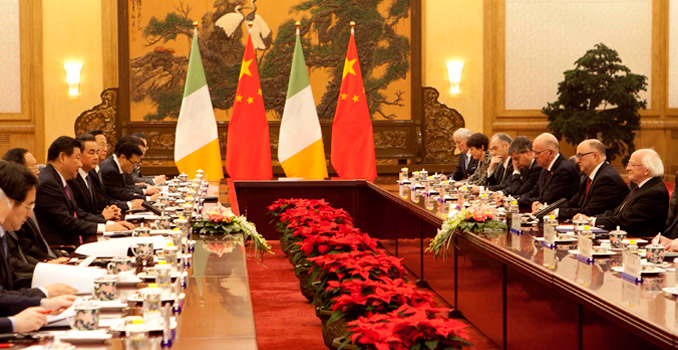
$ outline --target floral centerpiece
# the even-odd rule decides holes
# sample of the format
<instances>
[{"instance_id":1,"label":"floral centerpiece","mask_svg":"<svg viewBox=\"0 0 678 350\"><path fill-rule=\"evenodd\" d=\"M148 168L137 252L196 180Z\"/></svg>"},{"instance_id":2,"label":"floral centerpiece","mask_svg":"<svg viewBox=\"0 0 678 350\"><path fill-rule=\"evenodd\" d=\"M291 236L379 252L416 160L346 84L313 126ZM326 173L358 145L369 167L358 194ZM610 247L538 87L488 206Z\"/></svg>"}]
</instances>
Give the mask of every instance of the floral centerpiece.
<instances>
[{"instance_id":1,"label":"floral centerpiece","mask_svg":"<svg viewBox=\"0 0 678 350\"><path fill-rule=\"evenodd\" d=\"M482 205L461 210L447 218L443 223L442 227L438 230L436 235L431 241L425 251L433 252L436 258L442 254L443 259L446 258L447 252L455 232L469 232L478 233L490 231L499 231L503 232L507 229L507 225L503 222L494 219L494 215L490 207Z\"/></svg>"},{"instance_id":2,"label":"floral centerpiece","mask_svg":"<svg viewBox=\"0 0 678 350\"><path fill-rule=\"evenodd\" d=\"M463 329L465 325L458 321L437 316L446 309L429 307L423 305L415 306L405 304L390 313L377 313L362 317L348 323L350 333L338 349L342 349L346 344L351 343L359 350L390 350L429 349L433 350L458 349L472 345L467 339Z\"/></svg>"},{"instance_id":3,"label":"floral centerpiece","mask_svg":"<svg viewBox=\"0 0 678 350\"><path fill-rule=\"evenodd\" d=\"M219 204L215 206L204 210L202 218L195 220L192 225L193 232L203 236L224 235L224 238L231 234L242 234L245 242L250 238L252 241L252 246L256 254L262 261L265 254L273 254L271 245L258 233L254 224L250 222L243 216L236 216L230 209Z\"/></svg>"}]
</instances>

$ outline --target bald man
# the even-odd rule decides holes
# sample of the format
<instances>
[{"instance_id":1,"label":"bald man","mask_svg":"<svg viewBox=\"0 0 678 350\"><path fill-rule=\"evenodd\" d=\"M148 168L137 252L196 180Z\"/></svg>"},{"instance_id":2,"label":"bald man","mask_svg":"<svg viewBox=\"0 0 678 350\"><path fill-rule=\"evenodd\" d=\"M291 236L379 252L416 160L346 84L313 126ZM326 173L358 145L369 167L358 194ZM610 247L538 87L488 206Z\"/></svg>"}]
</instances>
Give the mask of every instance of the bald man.
<instances>
[{"instance_id":1,"label":"bald man","mask_svg":"<svg viewBox=\"0 0 678 350\"><path fill-rule=\"evenodd\" d=\"M556 211L559 219L569 219L578 213L593 216L615 208L622 202L629 192L628 187L615 168L606 162L605 146L598 139L583 140L577 147L575 157L580 170L584 174L580 180L578 192L572 199L562 204ZM533 206L541 204L536 201Z\"/></svg>"},{"instance_id":2,"label":"bald man","mask_svg":"<svg viewBox=\"0 0 678 350\"><path fill-rule=\"evenodd\" d=\"M573 219L589 220L591 224L608 230L612 230L618 227L626 231L631 235L644 237L653 236L664 230L668 210L669 198L668 192L663 182L664 166L658 154L653 149L639 149L632 154L626 168L630 182L631 190L622 203L614 209L607 211L600 215L591 217L584 214L576 214Z\"/></svg>"},{"instance_id":3,"label":"bald man","mask_svg":"<svg viewBox=\"0 0 678 350\"><path fill-rule=\"evenodd\" d=\"M542 203L552 203L562 198L569 200L576 194L579 186L579 172L572 163L559 152L559 144L557 138L553 135L549 133L543 133L536 138L533 142L532 148L535 161L542 169L537 185L529 192L520 196L519 201L520 208L533 208L532 204L535 202Z\"/></svg>"}]
</instances>

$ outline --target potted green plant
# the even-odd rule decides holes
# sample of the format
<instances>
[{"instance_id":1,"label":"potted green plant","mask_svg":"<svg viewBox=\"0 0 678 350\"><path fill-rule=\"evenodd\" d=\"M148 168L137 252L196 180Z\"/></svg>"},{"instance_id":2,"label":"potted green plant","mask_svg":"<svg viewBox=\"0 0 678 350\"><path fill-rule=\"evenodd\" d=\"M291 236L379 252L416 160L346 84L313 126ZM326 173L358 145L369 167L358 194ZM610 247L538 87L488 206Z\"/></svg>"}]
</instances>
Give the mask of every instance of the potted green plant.
<instances>
[{"instance_id":1,"label":"potted green plant","mask_svg":"<svg viewBox=\"0 0 678 350\"><path fill-rule=\"evenodd\" d=\"M646 90L647 80L645 76L631 73L630 69L623 65L617 52L600 42L575 62L575 68L564 72L565 79L558 84L558 97L556 101L549 103L541 111L548 116L548 127L558 139L564 137L567 142L575 146L585 139L597 138L607 146L607 160L614 160L616 156L623 156L622 161L625 165L635 148L634 141L635 131L640 129L640 118L639 109L646 107L647 103L639 97L639 92Z\"/></svg>"}]
</instances>

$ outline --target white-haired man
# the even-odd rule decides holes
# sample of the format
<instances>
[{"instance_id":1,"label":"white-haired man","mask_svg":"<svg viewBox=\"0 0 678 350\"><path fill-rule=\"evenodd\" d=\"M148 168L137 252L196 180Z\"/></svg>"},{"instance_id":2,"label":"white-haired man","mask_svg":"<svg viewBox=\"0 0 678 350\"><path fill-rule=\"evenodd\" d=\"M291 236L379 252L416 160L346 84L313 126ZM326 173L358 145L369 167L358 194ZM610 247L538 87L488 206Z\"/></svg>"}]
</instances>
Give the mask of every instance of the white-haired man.
<instances>
[{"instance_id":1,"label":"white-haired man","mask_svg":"<svg viewBox=\"0 0 678 350\"><path fill-rule=\"evenodd\" d=\"M473 158L470 153L466 143L472 134L471 130L464 128L459 128L454 132L452 137L456 147L460 151L459 157L458 166L450 177L456 181L464 180L471 176L475 171L478 164L478 160Z\"/></svg>"},{"instance_id":2,"label":"white-haired man","mask_svg":"<svg viewBox=\"0 0 678 350\"><path fill-rule=\"evenodd\" d=\"M635 236L652 236L664 230L668 209L669 195L663 181L664 167L659 155L653 149L639 149L632 154L626 168L630 183L631 191L620 205L615 208L595 217L589 217L583 214L574 215L574 219L590 220L593 225L610 230L619 227Z\"/></svg>"}]
</instances>

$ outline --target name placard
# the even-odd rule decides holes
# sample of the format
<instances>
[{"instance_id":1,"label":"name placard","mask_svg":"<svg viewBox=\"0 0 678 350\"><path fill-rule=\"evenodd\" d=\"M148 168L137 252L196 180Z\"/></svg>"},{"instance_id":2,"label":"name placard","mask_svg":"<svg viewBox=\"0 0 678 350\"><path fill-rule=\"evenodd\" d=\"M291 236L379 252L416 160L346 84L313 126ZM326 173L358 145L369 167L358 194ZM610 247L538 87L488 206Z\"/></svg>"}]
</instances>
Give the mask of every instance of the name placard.
<instances>
[{"instance_id":1,"label":"name placard","mask_svg":"<svg viewBox=\"0 0 678 350\"><path fill-rule=\"evenodd\" d=\"M623 264L623 274L622 272L623 277L629 277L637 281L641 280L641 270L642 272L641 258L638 254L624 253L622 262Z\"/></svg>"},{"instance_id":2,"label":"name placard","mask_svg":"<svg viewBox=\"0 0 678 350\"><path fill-rule=\"evenodd\" d=\"M578 241L578 259L585 262L592 263L593 242L591 238L579 236Z\"/></svg>"}]
</instances>

